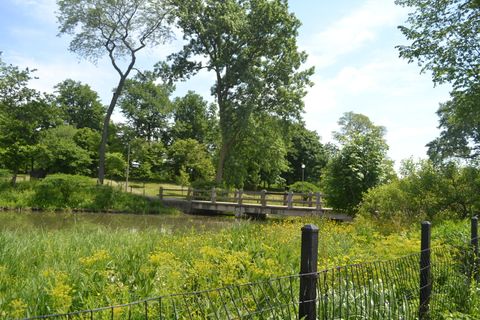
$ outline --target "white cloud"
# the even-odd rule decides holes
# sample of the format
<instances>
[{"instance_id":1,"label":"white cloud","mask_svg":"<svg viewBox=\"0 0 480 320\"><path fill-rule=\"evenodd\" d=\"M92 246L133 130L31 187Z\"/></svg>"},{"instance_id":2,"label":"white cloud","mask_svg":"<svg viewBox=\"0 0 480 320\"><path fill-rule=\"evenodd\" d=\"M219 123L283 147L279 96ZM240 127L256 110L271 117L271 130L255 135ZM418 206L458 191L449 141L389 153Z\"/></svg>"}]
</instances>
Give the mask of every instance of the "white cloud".
<instances>
[{"instance_id":1,"label":"white cloud","mask_svg":"<svg viewBox=\"0 0 480 320\"><path fill-rule=\"evenodd\" d=\"M55 24L56 21L55 12L57 9L56 0L11 0L15 5L23 7L26 13L33 18L49 24Z\"/></svg>"},{"instance_id":2,"label":"white cloud","mask_svg":"<svg viewBox=\"0 0 480 320\"><path fill-rule=\"evenodd\" d=\"M405 15L404 9L394 5L393 1L377 0L369 0L359 8L335 22L331 25L315 34L303 43L303 47L309 54L309 63L313 63L318 68L322 68L331 65L336 62L339 57L350 53L361 48L366 44L375 40L377 36L378 31L386 27L394 27Z\"/></svg>"}]
</instances>

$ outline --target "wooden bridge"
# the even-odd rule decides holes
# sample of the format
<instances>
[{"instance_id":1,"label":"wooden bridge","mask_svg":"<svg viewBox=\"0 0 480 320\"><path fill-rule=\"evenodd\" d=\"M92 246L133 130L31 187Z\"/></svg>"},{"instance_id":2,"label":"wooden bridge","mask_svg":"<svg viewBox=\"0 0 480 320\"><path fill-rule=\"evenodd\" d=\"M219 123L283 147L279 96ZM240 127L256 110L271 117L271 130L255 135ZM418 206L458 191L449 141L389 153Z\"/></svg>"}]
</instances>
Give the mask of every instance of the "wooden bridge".
<instances>
[{"instance_id":1,"label":"wooden bridge","mask_svg":"<svg viewBox=\"0 0 480 320\"><path fill-rule=\"evenodd\" d=\"M193 214L198 213L234 213L237 217L248 216L265 217L269 215L298 216L319 216L334 220L347 221L353 220L347 214L336 213L330 208L326 208L322 206L322 195L318 193L273 192L264 190L260 191L251 191L235 190L231 191L212 188L211 190L185 189L170 189L161 187L159 191L159 198L168 206L176 207L185 212Z\"/></svg>"}]
</instances>

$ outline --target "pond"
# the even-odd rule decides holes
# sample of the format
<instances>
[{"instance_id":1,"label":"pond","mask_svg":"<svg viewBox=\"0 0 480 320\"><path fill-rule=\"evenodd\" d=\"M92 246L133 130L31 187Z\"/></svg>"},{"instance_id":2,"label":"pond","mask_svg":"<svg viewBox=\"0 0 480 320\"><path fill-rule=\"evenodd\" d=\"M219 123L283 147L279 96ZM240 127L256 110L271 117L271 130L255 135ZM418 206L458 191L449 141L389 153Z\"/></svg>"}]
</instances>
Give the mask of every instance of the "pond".
<instances>
[{"instance_id":1,"label":"pond","mask_svg":"<svg viewBox=\"0 0 480 320\"><path fill-rule=\"evenodd\" d=\"M167 233L178 233L194 231L196 232L216 230L220 230L242 222L231 216L203 216L182 214L176 215L165 215L94 213L51 212L30 212L2 211L0 214L0 231L7 230L56 230L95 225L115 230L118 229L125 229L130 231L152 229L156 231Z\"/></svg>"}]
</instances>

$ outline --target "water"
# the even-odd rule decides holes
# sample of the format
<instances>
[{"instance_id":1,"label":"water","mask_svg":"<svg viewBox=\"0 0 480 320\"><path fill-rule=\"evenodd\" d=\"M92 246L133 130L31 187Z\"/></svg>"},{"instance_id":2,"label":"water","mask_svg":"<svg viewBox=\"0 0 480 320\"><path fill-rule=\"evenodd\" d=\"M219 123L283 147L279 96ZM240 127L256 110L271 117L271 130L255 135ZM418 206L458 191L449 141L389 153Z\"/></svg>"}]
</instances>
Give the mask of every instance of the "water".
<instances>
[{"instance_id":1,"label":"water","mask_svg":"<svg viewBox=\"0 0 480 320\"><path fill-rule=\"evenodd\" d=\"M245 223L228 216L202 216L181 214L179 215L152 215L130 214L92 213L48 212L22 212L4 211L0 213L0 231L5 230L57 230L73 228L84 225L96 225L115 230L118 229L125 229L131 231L151 229L155 229L158 231L170 233L180 233L194 230L197 232L215 230L220 230L236 224Z\"/></svg>"}]
</instances>

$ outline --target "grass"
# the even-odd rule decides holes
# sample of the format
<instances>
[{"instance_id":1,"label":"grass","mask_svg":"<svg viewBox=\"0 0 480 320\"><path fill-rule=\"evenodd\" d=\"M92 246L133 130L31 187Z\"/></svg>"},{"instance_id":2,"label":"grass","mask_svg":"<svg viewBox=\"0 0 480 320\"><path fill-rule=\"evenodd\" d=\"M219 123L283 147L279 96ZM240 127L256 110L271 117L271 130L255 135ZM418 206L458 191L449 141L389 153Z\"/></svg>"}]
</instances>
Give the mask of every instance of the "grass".
<instances>
[{"instance_id":1,"label":"grass","mask_svg":"<svg viewBox=\"0 0 480 320\"><path fill-rule=\"evenodd\" d=\"M29 223L28 215L12 213L1 213L0 221L0 317L20 317L72 311L128 302L144 298L175 293L202 290L298 273L300 250L300 229L306 223L314 223L320 226L319 269L361 262L390 259L419 251L418 230L406 229L399 233L383 234L382 228L369 221L358 221L352 224L341 224L320 220L291 219L264 223L239 222L234 220L222 229L200 231L196 229L179 231L175 228L138 228L130 224L123 226L116 224L108 225L82 221L55 228ZM434 238L436 245L447 241L461 243L468 232L467 228L454 224L447 224L434 230ZM70 219L68 215L57 219ZM454 234L445 235L455 230Z\"/></svg>"},{"instance_id":2,"label":"grass","mask_svg":"<svg viewBox=\"0 0 480 320\"><path fill-rule=\"evenodd\" d=\"M18 182L14 187L8 181L0 182L0 207L15 209L29 209L56 210L60 209L65 210L106 211L137 213L178 213L177 210L164 207L159 199L151 198L146 198L141 195L127 193L122 191L118 186L103 185L103 186L96 185L95 180L87 177L66 175L52 175L40 181L30 181Z\"/></svg>"}]
</instances>

